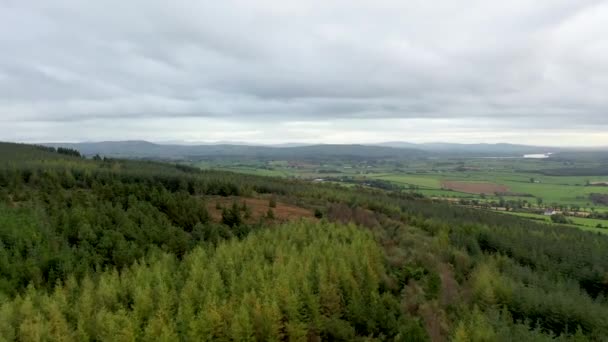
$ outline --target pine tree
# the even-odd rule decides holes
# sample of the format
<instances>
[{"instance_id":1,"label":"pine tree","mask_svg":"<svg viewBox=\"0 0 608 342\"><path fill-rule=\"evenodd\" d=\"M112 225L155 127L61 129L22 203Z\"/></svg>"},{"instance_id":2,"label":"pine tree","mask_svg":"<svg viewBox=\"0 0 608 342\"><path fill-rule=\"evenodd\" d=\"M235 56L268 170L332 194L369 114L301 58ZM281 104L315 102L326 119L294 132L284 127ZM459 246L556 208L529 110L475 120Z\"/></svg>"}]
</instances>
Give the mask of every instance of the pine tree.
<instances>
[{"instance_id":1,"label":"pine tree","mask_svg":"<svg viewBox=\"0 0 608 342\"><path fill-rule=\"evenodd\" d=\"M16 323L15 316L15 312L14 305L19 301L18 297L14 302L8 302L0 304L0 341L11 341L16 340L15 327Z\"/></svg>"},{"instance_id":2,"label":"pine tree","mask_svg":"<svg viewBox=\"0 0 608 342\"><path fill-rule=\"evenodd\" d=\"M254 341L254 328L250 316L249 312L249 308L242 303L236 310L232 319L230 330L230 336L232 340L237 341Z\"/></svg>"},{"instance_id":3,"label":"pine tree","mask_svg":"<svg viewBox=\"0 0 608 342\"><path fill-rule=\"evenodd\" d=\"M270 208L269 208L266 214L266 218L271 220L275 218L275 216L273 210Z\"/></svg>"},{"instance_id":4,"label":"pine tree","mask_svg":"<svg viewBox=\"0 0 608 342\"><path fill-rule=\"evenodd\" d=\"M470 342L471 340L467 331L466 325L462 320L458 325L455 331L453 339L453 342Z\"/></svg>"},{"instance_id":5,"label":"pine tree","mask_svg":"<svg viewBox=\"0 0 608 342\"><path fill-rule=\"evenodd\" d=\"M144 340L151 341L156 341L169 342L178 341L179 339L172 320L168 317L166 312L160 311L155 314L155 315L148 323L144 331Z\"/></svg>"},{"instance_id":6,"label":"pine tree","mask_svg":"<svg viewBox=\"0 0 608 342\"><path fill-rule=\"evenodd\" d=\"M49 340L66 342L74 340L67 321L59 307L58 302L50 302L47 309L48 313L49 336Z\"/></svg>"}]
</instances>

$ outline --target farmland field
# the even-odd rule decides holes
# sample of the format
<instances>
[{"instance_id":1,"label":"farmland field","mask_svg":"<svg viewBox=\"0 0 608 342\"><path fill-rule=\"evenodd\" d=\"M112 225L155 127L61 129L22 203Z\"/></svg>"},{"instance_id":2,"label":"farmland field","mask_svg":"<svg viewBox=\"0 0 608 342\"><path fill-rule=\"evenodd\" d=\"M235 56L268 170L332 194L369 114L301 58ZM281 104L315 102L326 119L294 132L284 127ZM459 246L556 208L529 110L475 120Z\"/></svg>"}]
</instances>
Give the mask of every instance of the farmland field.
<instances>
[{"instance_id":1,"label":"farmland field","mask_svg":"<svg viewBox=\"0 0 608 342\"><path fill-rule=\"evenodd\" d=\"M505 193L509 191L509 188L503 185L487 182L472 182L450 181L444 181L440 183L443 188L467 193L482 194Z\"/></svg>"},{"instance_id":2,"label":"farmland field","mask_svg":"<svg viewBox=\"0 0 608 342\"><path fill-rule=\"evenodd\" d=\"M608 221L606 220L593 219L576 217L568 217L568 219L572 221L572 225L584 230L606 234L608 234ZM509 212L505 214L515 215L520 217L524 217L532 219L532 220L545 222L549 224L553 224L551 220L550 216L546 216L537 214L529 213L513 212ZM598 228L597 225L601 225L605 228Z\"/></svg>"},{"instance_id":3,"label":"farmland field","mask_svg":"<svg viewBox=\"0 0 608 342\"><path fill-rule=\"evenodd\" d=\"M599 185L608 180L608 176L559 176L542 174L542 170L547 169L557 170L561 167L572 167L571 163L564 165L551 160L495 159L470 158L453 160L397 162L385 161L366 162L350 160L342 161L324 161L320 162L304 161L298 162L279 160L263 161L259 160L232 162L201 162L195 165L201 168L237 172L262 176L303 179L311 181L333 183L349 187L357 186L378 187L387 190L417 193L425 197L473 207L497 210L506 214L523 217L552 224L550 217L530 212L541 212L549 208L559 208L576 212L581 216L595 215L594 218L568 216L569 226L588 231L608 234L608 218L608 206L595 203L589 198L592 193L608 194L608 187ZM577 167L588 168L595 165L588 162L578 162ZM212 214L219 215L211 209Z\"/></svg>"},{"instance_id":4,"label":"farmland field","mask_svg":"<svg viewBox=\"0 0 608 342\"><path fill-rule=\"evenodd\" d=\"M608 207L594 203L589 199L592 193L608 194L608 187L600 185L608 181L608 176L565 176L547 175L544 170L566 170L570 170L574 167L583 169L597 169L599 164L586 160L578 160L574 162L566 162L549 159L543 160L534 160L518 158L455 158L442 160L417 160L404 162L382 161L369 162L357 160L310 162L312 161L292 162L281 160L238 162L201 162L194 165L204 169L214 169L258 175L326 181L351 185L355 184L368 185L374 180L392 184L404 191L415 191L427 197L449 199L465 199L489 202L502 200L517 202L536 207L550 207L567 206L586 211L608 212Z\"/></svg>"},{"instance_id":5,"label":"farmland field","mask_svg":"<svg viewBox=\"0 0 608 342\"><path fill-rule=\"evenodd\" d=\"M370 177L389 181L398 184L407 186L412 185L417 186L421 188L432 189L441 189L441 181L436 178L425 176L421 176L405 174L392 174L390 173L388 174L373 175Z\"/></svg>"}]
</instances>

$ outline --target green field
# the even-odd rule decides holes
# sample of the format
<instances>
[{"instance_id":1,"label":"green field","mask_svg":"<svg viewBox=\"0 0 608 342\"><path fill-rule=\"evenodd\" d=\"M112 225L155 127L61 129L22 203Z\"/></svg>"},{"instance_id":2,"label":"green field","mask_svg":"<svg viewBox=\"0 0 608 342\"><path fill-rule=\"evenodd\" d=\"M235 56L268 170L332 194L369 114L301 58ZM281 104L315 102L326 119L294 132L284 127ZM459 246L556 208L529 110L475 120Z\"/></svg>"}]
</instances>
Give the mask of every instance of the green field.
<instances>
[{"instance_id":1,"label":"green field","mask_svg":"<svg viewBox=\"0 0 608 342\"><path fill-rule=\"evenodd\" d=\"M407 186L412 185L427 189L441 189L441 180L437 178L432 177L415 175L405 174L381 174L377 175L372 175L368 177L373 178L380 179L390 181L396 184Z\"/></svg>"},{"instance_id":2,"label":"green field","mask_svg":"<svg viewBox=\"0 0 608 342\"><path fill-rule=\"evenodd\" d=\"M606 180L601 178L541 176L529 173L499 172L493 171L481 172L441 173L436 173L424 175L390 174L371 175L367 177L390 181L400 185L407 186L411 185L420 187L421 193L438 196L461 197L479 197L476 195L459 193L454 191L446 191L441 188L441 181L486 182L490 182L507 186L510 192L530 196L512 196L516 198L526 199L535 203L537 198L541 198L546 205L575 205L584 208L595 207L589 200L589 194L594 193L608 193L608 187L590 186L585 186L587 180L593 182ZM538 182L531 183L531 178Z\"/></svg>"},{"instance_id":3,"label":"green field","mask_svg":"<svg viewBox=\"0 0 608 342\"><path fill-rule=\"evenodd\" d=\"M244 162L199 162L193 165L205 169L214 169L266 176L272 176L305 179L325 179L332 182L352 183L354 180L364 184L369 179L389 182L408 191L415 191L429 197L467 199L487 202L503 200L528 203L536 207L541 200L543 207L555 207L562 206L577 207L585 211L595 210L602 212L608 211L608 207L592 203L589 198L590 193L599 193L608 194L608 187L586 185L595 182L608 182L608 176L548 176L539 172L545 169L558 169L562 167L573 168L572 163L567 164L550 160L502 159L471 158L448 160L419 160L408 162L377 161L373 162L352 161L332 162L289 162L282 160L263 161L255 160ZM488 182L506 186L512 194L499 197L490 193L484 196L442 188L442 181L477 182ZM593 162L580 161L574 166L582 168L596 167Z\"/></svg>"},{"instance_id":4,"label":"green field","mask_svg":"<svg viewBox=\"0 0 608 342\"><path fill-rule=\"evenodd\" d=\"M572 226L585 230L602 233L604 234L608 234L608 220L590 219L591 218L570 217L570 216L566 218L573 222ZM538 221L542 221L551 224L553 224L550 217L548 216L530 213L512 212L504 212L507 214L523 217L529 218ZM598 223L607 228L597 228Z\"/></svg>"},{"instance_id":5,"label":"green field","mask_svg":"<svg viewBox=\"0 0 608 342\"><path fill-rule=\"evenodd\" d=\"M608 207L592 203L589 198L590 193L601 193L608 194L608 187L588 186L589 183L608 181L608 176L547 176L537 171L547 168L558 169L561 163L532 160L506 159L471 159L457 162L430 162L418 161L405 164L401 163L329 162L318 163L306 162L297 163L278 160L269 161L209 162L200 162L195 165L201 168L244 173L253 175L303 179L307 180L322 179L328 182L342 184L349 187L359 184L364 185L376 180L390 183L406 191L414 191L428 197L446 200L463 201L494 207L506 202L513 208L540 208L545 208L554 207L577 208L582 211L608 212ZM481 195L442 188L443 181L450 181L484 183L488 182L506 186L512 195L498 196L494 194ZM608 229L597 228L598 224L608 227L608 220L573 217L568 216L572 222L570 226L589 231L608 234ZM506 213L552 224L550 218L546 216L512 211ZM589 167L584 162L579 167Z\"/></svg>"}]
</instances>

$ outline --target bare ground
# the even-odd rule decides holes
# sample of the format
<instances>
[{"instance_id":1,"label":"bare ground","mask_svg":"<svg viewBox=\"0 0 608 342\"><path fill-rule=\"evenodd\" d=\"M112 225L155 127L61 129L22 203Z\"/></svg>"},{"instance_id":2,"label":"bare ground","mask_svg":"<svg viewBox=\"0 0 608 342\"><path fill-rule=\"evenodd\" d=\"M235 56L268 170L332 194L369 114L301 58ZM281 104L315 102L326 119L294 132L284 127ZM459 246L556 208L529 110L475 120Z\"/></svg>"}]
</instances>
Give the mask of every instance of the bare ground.
<instances>
[{"instance_id":1,"label":"bare ground","mask_svg":"<svg viewBox=\"0 0 608 342\"><path fill-rule=\"evenodd\" d=\"M219 203L221 207L230 208L235 201L240 207L244 201L251 212L251 217L245 221L249 222L257 222L266 215L269 209L272 209L276 221L286 221L295 220L301 218L314 218L314 213L310 210L292 205L279 202L276 202L276 207L270 208L268 199L254 198L249 198L233 196L231 197L212 197L206 198L208 211L211 217L214 221L221 221L222 215L222 209L217 209L217 204Z\"/></svg>"}]
</instances>

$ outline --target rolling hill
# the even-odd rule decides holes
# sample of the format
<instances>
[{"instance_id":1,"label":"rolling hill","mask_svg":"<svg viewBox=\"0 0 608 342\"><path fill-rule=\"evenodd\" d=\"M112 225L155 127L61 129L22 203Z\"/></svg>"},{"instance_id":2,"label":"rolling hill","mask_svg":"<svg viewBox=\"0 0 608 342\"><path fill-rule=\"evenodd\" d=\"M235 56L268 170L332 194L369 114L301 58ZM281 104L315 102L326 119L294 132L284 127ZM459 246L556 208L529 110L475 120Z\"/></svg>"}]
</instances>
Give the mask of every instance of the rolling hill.
<instances>
[{"instance_id":1,"label":"rolling hill","mask_svg":"<svg viewBox=\"0 0 608 342\"><path fill-rule=\"evenodd\" d=\"M69 143L49 143L44 145L54 147L66 147L76 149L86 156L92 156L98 154L102 156L130 158L161 159L191 159L225 157L256 158L305 159L319 159L340 157L373 159L378 158L385 158L404 159L425 157L427 153L421 150L378 146L358 145L340 145L336 144L280 147L223 144L213 145L171 145L157 144L144 141L119 141L113 142Z\"/></svg>"},{"instance_id":2,"label":"rolling hill","mask_svg":"<svg viewBox=\"0 0 608 342\"><path fill-rule=\"evenodd\" d=\"M131 141L113 141L70 143L45 143L44 146L59 147L66 147L76 149L86 156L98 155L111 157L173 160L188 159L225 158L303 159L318 159L342 157L371 159L380 158L405 159L432 157L448 158L453 157L520 157L525 154L545 153L552 152L555 157L559 155L568 158L577 153L596 154L607 149L597 148L567 148L523 145L502 143L492 144L480 144L432 143L387 142L375 144L306 144L290 143L274 145L251 144L240 142L201 143L197 144L159 143L137 140Z\"/></svg>"}]
</instances>

